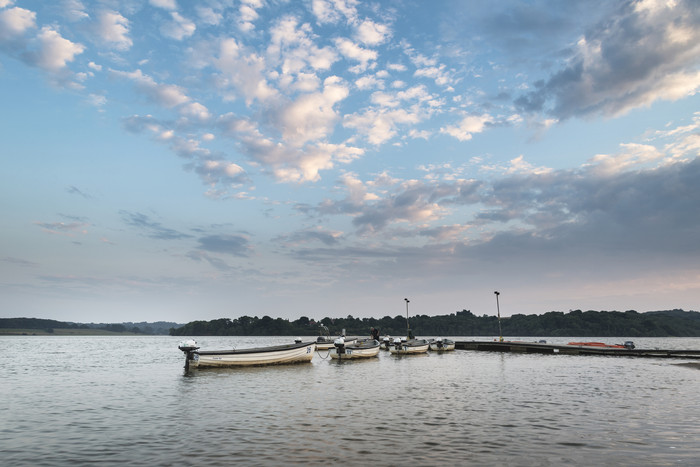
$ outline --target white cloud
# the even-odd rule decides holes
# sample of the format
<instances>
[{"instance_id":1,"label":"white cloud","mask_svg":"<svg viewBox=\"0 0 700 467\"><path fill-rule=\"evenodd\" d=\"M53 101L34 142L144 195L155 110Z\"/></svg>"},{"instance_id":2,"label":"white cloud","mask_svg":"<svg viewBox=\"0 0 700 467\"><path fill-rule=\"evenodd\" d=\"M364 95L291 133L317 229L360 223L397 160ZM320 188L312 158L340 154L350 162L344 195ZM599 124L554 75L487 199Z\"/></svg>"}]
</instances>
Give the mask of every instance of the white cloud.
<instances>
[{"instance_id":1,"label":"white cloud","mask_svg":"<svg viewBox=\"0 0 700 467\"><path fill-rule=\"evenodd\" d=\"M307 67L317 70L328 70L337 59L337 54L329 47L319 48L312 39L313 32L308 24L299 24L299 20L292 16L284 16L270 29L270 43L267 49L267 57L273 62L282 62L282 74L293 74L301 72Z\"/></svg>"},{"instance_id":2,"label":"white cloud","mask_svg":"<svg viewBox=\"0 0 700 467\"><path fill-rule=\"evenodd\" d=\"M261 165L271 172L277 180L295 183L314 181L319 180L319 171L333 168L336 162L341 163L347 163L361 156L364 152L362 149L342 144L320 143L313 145L308 145L298 149L286 144L278 144L261 134L257 126L248 120L228 115L221 118L221 123L227 135L237 140L241 145L242 150L256 163Z\"/></svg>"},{"instance_id":3,"label":"white cloud","mask_svg":"<svg viewBox=\"0 0 700 467\"><path fill-rule=\"evenodd\" d=\"M204 159L196 165L195 170L202 179L205 184L214 186L219 184L234 185L239 185L249 180L244 169L240 166L232 162L222 160Z\"/></svg>"},{"instance_id":4,"label":"white cloud","mask_svg":"<svg viewBox=\"0 0 700 467\"><path fill-rule=\"evenodd\" d=\"M84 19L89 18L89 14L85 11L85 7L80 0L63 0L63 14L68 20L73 21L79 21Z\"/></svg>"},{"instance_id":5,"label":"white cloud","mask_svg":"<svg viewBox=\"0 0 700 467\"><path fill-rule=\"evenodd\" d=\"M516 158L510 160L509 165L510 164L506 171L506 174L536 174L534 175L544 174L552 172L552 168L542 167L535 167L531 164L524 160L524 156L522 154Z\"/></svg>"},{"instance_id":6,"label":"white cloud","mask_svg":"<svg viewBox=\"0 0 700 467\"><path fill-rule=\"evenodd\" d=\"M129 20L117 12L113 11L106 11L99 14L97 25L97 32L102 41L120 51L128 50L133 44L129 34Z\"/></svg>"},{"instance_id":7,"label":"white cloud","mask_svg":"<svg viewBox=\"0 0 700 467\"><path fill-rule=\"evenodd\" d=\"M442 64L438 66L428 67L417 69L414 73L414 77L424 77L433 79L437 85L444 86L448 85L450 83L451 79L449 75L446 71L446 66Z\"/></svg>"},{"instance_id":8,"label":"white cloud","mask_svg":"<svg viewBox=\"0 0 700 467\"><path fill-rule=\"evenodd\" d=\"M199 5L194 8L197 14L201 21L205 24L213 26L220 24L223 19L223 15L219 12L210 7L204 7Z\"/></svg>"},{"instance_id":9,"label":"white cloud","mask_svg":"<svg viewBox=\"0 0 700 467\"><path fill-rule=\"evenodd\" d=\"M343 17L350 22L356 21L357 15L356 6L358 2L355 0L312 0L312 12L315 16L320 24L331 23L336 23Z\"/></svg>"},{"instance_id":10,"label":"white cloud","mask_svg":"<svg viewBox=\"0 0 700 467\"><path fill-rule=\"evenodd\" d=\"M259 16L255 8L255 5L252 5L243 3L239 9L238 22L239 28L243 31L247 32L252 30L256 27L253 23Z\"/></svg>"},{"instance_id":11,"label":"white cloud","mask_svg":"<svg viewBox=\"0 0 700 467\"><path fill-rule=\"evenodd\" d=\"M149 2L152 6L172 11L173 10L177 10L177 5L176 0L149 0Z\"/></svg>"},{"instance_id":12,"label":"white cloud","mask_svg":"<svg viewBox=\"0 0 700 467\"><path fill-rule=\"evenodd\" d=\"M312 0L312 12L315 16L320 24L331 23L336 22L339 18L339 14L334 10L329 2L325 0Z\"/></svg>"},{"instance_id":13,"label":"white cloud","mask_svg":"<svg viewBox=\"0 0 700 467\"><path fill-rule=\"evenodd\" d=\"M299 73L297 76L295 81L289 83L288 88L294 91L303 92L312 92L316 90L321 86L321 82L319 78L316 74L308 73Z\"/></svg>"},{"instance_id":14,"label":"white cloud","mask_svg":"<svg viewBox=\"0 0 700 467\"><path fill-rule=\"evenodd\" d=\"M76 56L82 53L86 49L83 45L78 43L74 43L69 40L64 38L56 31L48 26L44 26L37 36L40 48L35 57L35 63L40 67L49 71L56 72L66 67L68 62L72 62Z\"/></svg>"},{"instance_id":15,"label":"white cloud","mask_svg":"<svg viewBox=\"0 0 700 467\"><path fill-rule=\"evenodd\" d=\"M361 90L372 89L384 89L384 80L378 79L376 75L368 75L357 79L355 82L356 87Z\"/></svg>"},{"instance_id":16,"label":"white cloud","mask_svg":"<svg viewBox=\"0 0 700 467\"><path fill-rule=\"evenodd\" d=\"M494 121L490 115L485 114L478 116L467 116L456 126L449 126L440 129L440 132L452 136L460 141L467 141L471 139L473 134L482 132L488 123Z\"/></svg>"},{"instance_id":17,"label":"white cloud","mask_svg":"<svg viewBox=\"0 0 700 467\"><path fill-rule=\"evenodd\" d=\"M165 36L179 41L193 35L196 29L195 23L179 14L178 12L174 11L171 14L171 20L162 25L160 29L161 33Z\"/></svg>"},{"instance_id":18,"label":"white cloud","mask_svg":"<svg viewBox=\"0 0 700 467\"><path fill-rule=\"evenodd\" d=\"M395 64L388 64L386 68L392 71L403 72L407 70L407 68L406 66L402 64L398 64L394 63Z\"/></svg>"},{"instance_id":19,"label":"white cloud","mask_svg":"<svg viewBox=\"0 0 700 467\"><path fill-rule=\"evenodd\" d=\"M386 41L390 35L390 31L387 25L376 23L370 20L365 20L357 27L356 36L359 41L371 46L378 45Z\"/></svg>"},{"instance_id":20,"label":"white cloud","mask_svg":"<svg viewBox=\"0 0 700 467\"><path fill-rule=\"evenodd\" d=\"M210 119L211 115L208 109L203 105L197 102L193 102L183 105L180 109L180 114L186 117L193 118L200 121L205 121Z\"/></svg>"},{"instance_id":21,"label":"white cloud","mask_svg":"<svg viewBox=\"0 0 700 467\"><path fill-rule=\"evenodd\" d=\"M277 90L270 86L265 77L266 66L263 58L254 53L245 55L245 50L232 38L221 41L219 49L219 55L214 60L215 65L222 71L224 79L221 84L226 87L232 86L241 93L248 105L257 100L264 102L275 99L278 95Z\"/></svg>"},{"instance_id":22,"label":"white cloud","mask_svg":"<svg viewBox=\"0 0 700 467\"><path fill-rule=\"evenodd\" d=\"M620 144L622 152L614 155L599 154L593 157L586 166L597 175L605 175L607 176L627 171L636 167L640 168L665 158L666 154L653 146L633 143Z\"/></svg>"},{"instance_id":23,"label":"white cloud","mask_svg":"<svg viewBox=\"0 0 700 467\"><path fill-rule=\"evenodd\" d=\"M303 95L281 110L280 123L283 129L283 139L299 147L309 141L324 139L330 134L336 121L339 117L332 107L348 96L350 90L336 77L329 77L324 82L324 86L321 92Z\"/></svg>"},{"instance_id":24,"label":"white cloud","mask_svg":"<svg viewBox=\"0 0 700 467\"><path fill-rule=\"evenodd\" d=\"M363 48L348 39L342 38L336 38L335 44L341 54L347 58L353 60L360 62L358 70L363 70L367 68L369 62L377 59L378 55L376 51Z\"/></svg>"},{"instance_id":25,"label":"white cloud","mask_svg":"<svg viewBox=\"0 0 700 467\"><path fill-rule=\"evenodd\" d=\"M186 94L183 88L179 86L170 84L159 84L151 77L145 74L140 70L136 70L132 72L127 72L111 70L112 73L118 76L127 78L131 80L136 84L137 88L158 104L168 108L172 108L190 102L190 98Z\"/></svg>"},{"instance_id":26,"label":"white cloud","mask_svg":"<svg viewBox=\"0 0 700 467\"><path fill-rule=\"evenodd\" d=\"M356 129L360 134L364 134L369 142L375 145L379 145L394 137L397 133L397 129L398 125L411 124L419 123L421 117L416 113L403 109L383 110L369 110L359 114L346 115L343 122L344 127Z\"/></svg>"},{"instance_id":27,"label":"white cloud","mask_svg":"<svg viewBox=\"0 0 700 467\"><path fill-rule=\"evenodd\" d=\"M35 18L36 20L36 13L32 11L17 7L16 7L0 11L0 41L14 38L23 35L26 30L36 27Z\"/></svg>"}]
</instances>

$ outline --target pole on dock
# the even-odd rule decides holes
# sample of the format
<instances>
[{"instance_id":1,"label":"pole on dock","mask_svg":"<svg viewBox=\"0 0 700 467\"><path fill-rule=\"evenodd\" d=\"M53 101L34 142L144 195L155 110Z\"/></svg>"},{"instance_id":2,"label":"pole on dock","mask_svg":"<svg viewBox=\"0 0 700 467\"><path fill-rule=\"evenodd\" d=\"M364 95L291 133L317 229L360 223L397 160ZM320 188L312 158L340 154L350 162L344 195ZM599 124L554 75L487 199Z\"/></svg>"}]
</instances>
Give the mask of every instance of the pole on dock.
<instances>
[{"instance_id":1,"label":"pole on dock","mask_svg":"<svg viewBox=\"0 0 700 467\"><path fill-rule=\"evenodd\" d=\"M498 322L499 328L499 339L502 343L503 342L503 338L502 334L501 325L500 313L499 298L500 292L496 291L495 292L497 303Z\"/></svg>"},{"instance_id":2,"label":"pole on dock","mask_svg":"<svg viewBox=\"0 0 700 467\"><path fill-rule=\"evenodd\" d=\"M407 339L408 339L412 338L410 337L411 331L410 333L409 318L409 305L408 305L410 301L406 298L405 299L404 299L406 303L407 325Z\"/></svg>"}]
</instances>

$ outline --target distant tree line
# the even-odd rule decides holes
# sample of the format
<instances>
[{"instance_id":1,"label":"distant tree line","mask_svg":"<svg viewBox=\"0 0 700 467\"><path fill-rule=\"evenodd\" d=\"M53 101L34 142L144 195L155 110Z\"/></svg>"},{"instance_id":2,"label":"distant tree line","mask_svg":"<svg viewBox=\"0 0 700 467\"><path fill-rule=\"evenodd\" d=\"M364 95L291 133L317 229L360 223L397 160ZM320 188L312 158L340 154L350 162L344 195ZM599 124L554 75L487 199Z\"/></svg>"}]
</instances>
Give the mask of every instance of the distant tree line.
<instances>
[{"instance_id":1,"label":"distant tree line","mask_svg":"<svg viewBox=\"0 0 700 467\"><path fill-rule=\"evenodd\" d=\"M575 310L567 313L554 311L539 315L527 315L519 314L501 318L502 335L508 336L649 337L700 337L700 312L673 310L639 313L635 311L587 311ZM318 322L305 316L293 321L281 318L244 316L234 319L224 318L208 321L193 321L180 327L170 329L170 336L239 336L316 335L324 324L333 336L340 335L344 329L347 335L360 336L369 335L371 327L378 328L383 335L403 336L407 334L407 322L404 316L376 318L355 318L350 315L345 318L324 318ZM499 332L497 317L486 315L478 317L466 309L447 315L433 316L421 315L410 317L409 325L416 336L498 336Z\"/></svg>"},{"instance_id":2,"label":"distant tree line","mask_svg":"<svg viewBox=\"0 0 700 467\"><path fill-rule=\"evenodd\" d=\"M45 331L49 333L53 333L55 329L90 329L121 333L131 333L149 335L167 335L172 327L181 325L177 323L160 321L151 323L145 322L135 323L131 322L117 323L84 323L64 322L50 319L28 318L0 318L0 329L33 329Z\"/></svg>"}]
</instances>

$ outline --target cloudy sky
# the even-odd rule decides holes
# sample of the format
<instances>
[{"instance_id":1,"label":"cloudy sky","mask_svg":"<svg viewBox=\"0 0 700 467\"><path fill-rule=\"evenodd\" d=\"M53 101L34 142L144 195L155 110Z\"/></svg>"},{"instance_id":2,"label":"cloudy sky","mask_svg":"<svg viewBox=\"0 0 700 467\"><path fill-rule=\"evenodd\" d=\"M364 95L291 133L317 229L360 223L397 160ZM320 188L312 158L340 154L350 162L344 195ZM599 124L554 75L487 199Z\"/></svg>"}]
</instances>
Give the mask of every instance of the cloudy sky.
<instances>
[{"instance_id":1,"label":"cloudy sky","mask_svg":"<svg viewBox=\"0 0 700 467\"><path fill-rule=\"evenodd\" d=\"M411 314L447 314L467 308L477 315L496 314L494 290L499 290L502 316L574 309L617 310L700 309L700 4L695 0L589 1L359 0L55 0L0 0L0 314L85 322L178 321L242 316L377 317L403 315L408 296Z\"/></svg>"}]
</instances>

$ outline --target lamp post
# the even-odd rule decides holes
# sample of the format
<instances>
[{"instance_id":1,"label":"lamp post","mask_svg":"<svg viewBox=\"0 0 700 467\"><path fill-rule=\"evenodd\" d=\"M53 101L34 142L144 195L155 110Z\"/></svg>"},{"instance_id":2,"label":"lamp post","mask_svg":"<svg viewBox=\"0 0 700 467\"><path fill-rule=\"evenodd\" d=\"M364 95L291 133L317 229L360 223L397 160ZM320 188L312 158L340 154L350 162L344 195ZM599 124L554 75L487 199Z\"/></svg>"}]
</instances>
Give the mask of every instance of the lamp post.
<instances>
[{"instance_id":1,"label":"lamp post","mask_svg":"<svg viewBox=\"0 0 700 467\"><path fill-rule=\"evenodd\" d=\"M499 298L500 292L496 291L493 293L496 295L497 307L498 318L499 332L499 339L502 343L503 340L501 328L500 311L499 302Z\"/></svg>"},{"instance_id":2,"label":"lamp post","mask_svg":"<svg viewBox=\"0 0 700 467\"><path fill-rule=\"evenodd\" d=\"M405 299L406 305L407 323L407 339L410 339L410 335L409 316L409 305L408 305L410 301L406 298Z\"/></svg>"}]
</instances>

